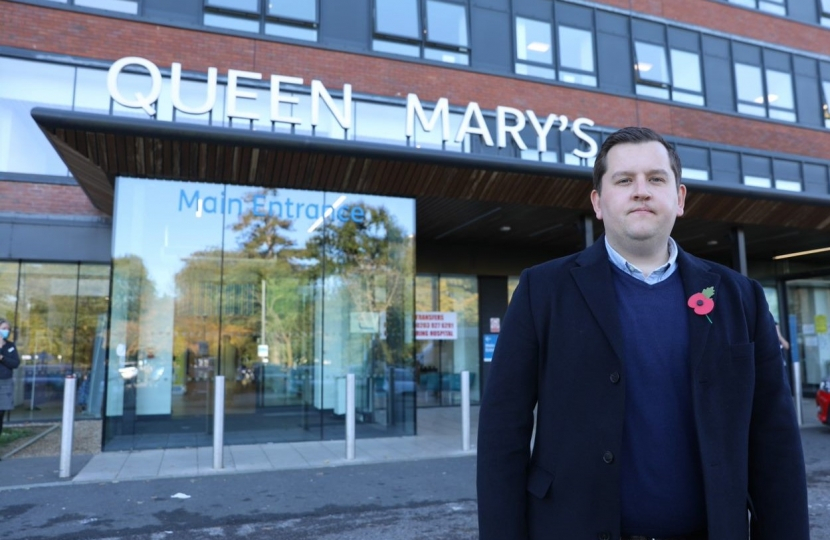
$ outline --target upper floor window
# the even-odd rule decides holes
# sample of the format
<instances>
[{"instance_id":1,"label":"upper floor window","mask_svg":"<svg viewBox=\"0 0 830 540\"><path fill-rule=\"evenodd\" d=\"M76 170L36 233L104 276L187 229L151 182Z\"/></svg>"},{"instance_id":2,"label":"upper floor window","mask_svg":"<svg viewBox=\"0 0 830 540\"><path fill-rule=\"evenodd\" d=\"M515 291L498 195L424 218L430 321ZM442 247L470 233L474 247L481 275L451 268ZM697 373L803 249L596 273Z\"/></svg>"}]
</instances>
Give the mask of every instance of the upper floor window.
<instances>
[{"instance_id":1,"label":"upper floor window","mask_svg":"<svg viewBox=\"0 0 830 540\"><path fill-rule=\"evenodd\" d=\"M766 68L764 77L760 66L736 62L734 67L738 101L737 110L741 113L787 121L796 122L796 116L791 73Z\"/></svg>"},{"instance_id":2,"label":"upper floor window","mask_svg":"<svg viewBox=\"0 0 830 540\"><path fill-rule=\"evenodd\" d=\"M375 24L372 48L377 51L465 65L469 65L469 41L467 5L455 2L436 0L375 0Z\"/></svg>"},{"instance_id":3,"label":"upper floor window","mask_svg":"<svg viewBox=\"0 0 830 540\"><path fill-rule=\"evenodd\" d=\"M517 74L526 75L550 79L555 79L555 70L553 66L552 25L547 22L518 17L516 17L516 62L515 69Z\"/></svg>"},{"instance_id":4,"label":"upper floor window","mask_svg":"<svg viewBox=\"0 0 830 540\"><path fill-rule=\"evenodd\" d=\"M52 0L50 1L77 6L131 14L138 14L138 4L139 0Z\"/></svg>"},{"instance_id":5,"label":"upper floor window","mask_svg":"<svg viewBox=\"0 0 830 540\"><path fill-rule=\"evenodd\" d=\"M824 26L830 27L830 0L820 0L819 10L820 16L820 24Z\"/></svg>"},{"instance_id":6,"label":"upper floor window","mask_svg":"<svg viewBox=\"0 0 830 540\"><path fill-rule=\"evenodd\" d=\"M671 100L698 105L704 105L705 101L703 94L700 61L698 53L671 48L667 57L665 46L657 44L635 41L635 61L636 87L637 94Z\"/></svg>"},{"instance_id":7,"label":"upper floor window","mask_svg":"<svg viewBox=\"0 0 830 540\"><path fill-rule=\"evenodd\" d=\"M824 122L825 127L830 128L830 81L822 81L823 101L822 105Z\"/></svg>"},{"instance_id":8,"label":"upper floor window","mask_svg":"<svg viewBox=\"0 0 830 540\"><path fill-rule=\"evenodd\" d=\"M787 14L786 4L786 0L727 0L731 3L774 14L783 16Z\"/></svg>"},{"instance_id":9,"label":"upper floor window","mask_svg":"<svg viewBox=\"0 0 830 540\"><path fill-rule=\"evenodd\" d=\"M204 25L213 26L246 32L259 33L307 41L317 41L318 23L317 0L205 0Z\"/></svg>"},{"instance_id":10,"label":"upper floor window","mask_svg":"<svg viewBox=\"0 0 830 540\"><path fill-rule=\"evenodd\" d=\"M558 28L559 62L559 80L566 82L591 86L597 86L597 82L594 52L594 35L590 30L568 26L560 24Z\"/></svg>"}]
</instances>

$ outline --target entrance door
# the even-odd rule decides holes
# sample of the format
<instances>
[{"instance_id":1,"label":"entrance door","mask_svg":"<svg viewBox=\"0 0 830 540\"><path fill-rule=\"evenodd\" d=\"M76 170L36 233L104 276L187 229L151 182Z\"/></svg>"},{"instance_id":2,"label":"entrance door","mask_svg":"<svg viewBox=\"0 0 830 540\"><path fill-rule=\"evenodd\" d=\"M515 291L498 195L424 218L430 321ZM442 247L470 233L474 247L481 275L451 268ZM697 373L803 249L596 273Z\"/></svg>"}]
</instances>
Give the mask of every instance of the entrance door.
<instances>
[{"instance_id":1,"label":"entrance door","mask_svg":"<svg viewBox=\"0 0 830 540\"><path fill-rule=\"evenodd\" d=\"M824 378L830 377L830 334L828 330L828 317L830 317L830 278L816 278L787 282L788 313L794 320L797 334L791 346L798 347L799 356L801 360L802 382L805 390L815 390Z\"/></svg>"}]
</instances>

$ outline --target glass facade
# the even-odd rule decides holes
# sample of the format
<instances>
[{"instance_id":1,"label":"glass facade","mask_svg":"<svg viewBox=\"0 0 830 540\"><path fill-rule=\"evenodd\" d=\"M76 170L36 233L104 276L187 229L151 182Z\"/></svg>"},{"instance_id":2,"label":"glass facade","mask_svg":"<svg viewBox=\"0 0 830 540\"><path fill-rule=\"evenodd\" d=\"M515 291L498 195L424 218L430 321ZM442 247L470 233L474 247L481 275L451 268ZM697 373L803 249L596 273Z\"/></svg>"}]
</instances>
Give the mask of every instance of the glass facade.
<instances>
[{"instance_id":1,"label":"glass facade","mask_svg":"<svg viewBox=\"0 0 830 540\"><path fill-rule=\"evenodd\" d=\"M113 290L105 432L105 449L188 446L210 444L215 376L225 376L225 440L230 444L271 441L294 441L344 438L345 375L356 374L357 437L414 434L414 202L406 199L305 191L121 178L117 179L113 249Z\"/></svg>"},{"instance_id":2,"label":"glass facade","mask_svg":"<svg viewBox=\"0 0 830 540\"><path fill-rule=\"evenodd\" d=\"M461 371L470 371L470 403L478 403L480 399L479 350L478 283L476 276L418 275L416 283L416 306L418 317L416 352L416 370L418 385L418 406L456 405L460 403L461 389ZM435 320L450 321L445 324L454 325L454 332L441 339L431 339L427 332L420 332L421 326Z\"/></svg>"},{"instance_id":3,"label":"glass facade","mask_svg":"<svg viewBox=\"0 0 830 540\"><path fill-rule=\"evenodd\" d=\"M73 373L77 378L76 396L79 416L100 417L103 392L104 349L106 336L109 293L110 267L106 265L86 264L0 262L0 315L8 320L12 327L12 339L20 352L21 364L14 372L15 387L14 396L15 407L10 414L11 421L55 419L62 415L64 379Z\"/></svg>"},{"instance_id":4,"label":"glass facade","mask_svg":"<svg viewBox=\"0 0 830 540\"><path fill-rule=\"evenodd\" d=\"M824 277L811 279L795 280L787 283L787 294L789 319L787 323L790 331L791 353L793 359L799 358L802 371L802 382L806 390L816 390L822 381L830 376L830 333L828 333L828 317L830 317L830 278Z\"/></svg>"}]
</instances>

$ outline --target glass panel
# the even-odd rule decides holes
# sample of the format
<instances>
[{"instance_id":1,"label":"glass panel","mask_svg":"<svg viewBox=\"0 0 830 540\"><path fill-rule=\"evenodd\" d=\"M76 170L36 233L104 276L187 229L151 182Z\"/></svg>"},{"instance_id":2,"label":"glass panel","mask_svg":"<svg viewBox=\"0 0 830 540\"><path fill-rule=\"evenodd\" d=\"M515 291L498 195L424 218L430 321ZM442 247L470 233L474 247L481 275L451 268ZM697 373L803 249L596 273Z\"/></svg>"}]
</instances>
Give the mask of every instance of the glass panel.
<instances>
[{"instance_id":1,"label":"glass panel","mask_svg":"<svg viewBox=\"0 0 830 540\"><path fill-rule=\"evenodd\" d=\"M824 121L825 127L830 127L830 82L826 81L822 81L823 99L822 110Z\"/></svg>"},{"instance_id":2,"label":"glass panel","mask_svg":"<svg viewBox=\"0 0 830 540\"><path fill-rule=\"evenodd\" d=\"M428 132L424 130L420 122L416 117L414 128L414 138L413 142L416 148L428 148L443 149L449 151L462 151L466 140L469 147L469 136L463 141L459 143L455 143L455 136L460 128L463 115L455 113L450 113L449 118L449 140L442 146L443 136L439 120L433 130ZM432 111L425 110L426 115L431 115Z\"/></svg>"},{"instance_id":3,"label":"glass panel","mask_svg":"<svg viewBox=\"0 0 830 540\"><path fill-rule=\"evenodd\" d=\"M414 200L326 193L324 204L334 209L329 220L318 219L307 229L311 234L307 241L309 265L324 291L323 307L318 316L321 335L315 357L323 360L316 369L322 376L322 395L315 399L315 406L332 410L337 417L345 412L345 378L348 373L355 373L357 417L363 419L357 427L358 433L413 434L416 392L414 346ZM324 438L344 438L342 424L323 427Z\"/></svg>"},{"instance_id":4,"label":"glass panel","mask_svg":"<svg viewBox=\"0 0 830 540\"><path fill-rule=\"evenodd\" d=\"M551 151L539 152L534 148L529 148L526 150L521 150L520 155L521 159L532 161L549 162L553 163L558 162L558 153Z\"/></svg>"},{"instance_id":5,"label":"glass panel","mask_svg":"<svg viewBox=\"0 0 830 540\"><path fill-rule=\"evenodd\" d=\"M755 103L761 105L765 104L763 86L760 67L741 63L735 63L735 74L737 89L737 96L740 101Z\"/></svg>"},{"instance_id":6,"label":"glass panel","mask_svg":"<svg viewBox=\"0 0 830 540\"><path fill-rule=\"evenodd\" d=\"M821 0L821 10L822 14L826 15L830 15L830 0Z\"/></svg>"},{"instance_id":7,"label":"glass panel","mask_svg":"<svg viewBox=\"0 0 830 540\"><path fill-rule=\"evenodd\" d=\"M107 71L96 69L78 68L74 96L73 109L79 111L87 112L108 113L110 106L110 98L107 86ZM118 80L127 75L122 73Z\"/></svg>"},{"instance_id":8,"label":"glass panel","mask_svg":"<svg viewBox=\"0 0 830 540\"><path fill-rule=\"evenodd\" d=\"M235 17L213 13L204 13L204 25L218 27L245 32L258 33L260 30L260 21L256 19L251 19L239 17Z\"/></svg>"},{"instance_id":9,"label":"glass panel","mask_svg":"<svg viewBox=\"0 0 830 540\"><path fill-rule=\"evenodd\" d=\"M593 37L591 31L559 25L559 55L560 66L564 68L570 68L592 73L594 69Z\"/></svg>"},{"instance_id":10,"label":"glass panel","mask_svg":"<svg viewBox=\"0 0 830 540\"><path fill-rule=\"evenodd\" d=\"M0 262L0 316L10 322L11 330L11 334L10 339L13 341L17 339L15 335L15 318L17 301L19 270L19 263L15 262Z\"/></svg>"},{"instance_id":11,"label":"glass panel","mask_svg":"<svg viewBox=\"0 0 830 540\"><path fill-rule=\"evenodd\" d=\"M435 0L427 0L427 40L434 42L467 47L468 43L466 7L458 4L452 4Z\"/></svg>"},{"instance_id":12,"label":"glass panel","mask_svg":"<svg viewBox=\"0 0 830 540\"><path fill-rule=\"evenodd\" d=\"M748 186L767 188L769 188L772 186L770 178L748 175L744 175L744 184Z\"/></svg>"},{"instance_id":13,"label":"glass panel","mask_svg":"<svg viewBox=\"0 0 830 540\"><path fill-rule=\"evenodd\" d=\"M751 115L763 117L767 116L765 107L761 106L754 105L750 105L743 103L738 103L737 108L738 112Z\"/></svg>"},{"instance_id":14,"label":"glass panel","mask_svg":"<svg viewBox=\"0 0 830 540\"><path fill-rule=\"evenodd\" d=\"M449 63L464 65L469 65L469 58L468 54L440 49L428 48L424 48L424 58Z\"/></svg>"},{"instance_id":15,"label":"glass panel","mask_svg":"<svg viewBox=\"0 0 830 540\"><path fill-rule=\"evenodd\" d=\"M546 64L553 64L552 38L551 23L516 17L516 47L517 57L519 60L528 61Z\"/></svg>"},{"instance_id":16,"label":"glass panel","mask_svg":"<svg viewBox=\"0 0 830 540\"><path fill-rule=\"evenodd\" d=\"M816 389L821 382L830 375L830 336L826 330L826 322L830 314L830 281L826 277L807 280L795 280L787 283L787 291L788 311L791 322L787 322L791 329L794 323L796 336L790 335L792 348L796 348L801 360L804 386Z\"/></svg>"},{"instance_id":17,"label":"glass panel","mask_svg":"<svg viewBox=\"0 0 830 540\"><path fill-rule=\"evenodd\" d=\"M405 56L420 57L420 46L416 45L402 43L375 39L372 43L372 47L374 51L396 54Z\"/></svg>"},{"instance_id":18,"label":"glass panel","mask_svg":"<svg viewBox=\"0 0 830 540\"><path fill-rule=\"evenodd\" d=\"M802 187L801 182L789 180L779 180L775 179L775 188L781 190L798 192L802 191Z\"/></svg>"},{"instance_id":19,"label":"glass panel","mask_svg":"<svg viewBox=\"0 0 830 540\"><path fill-rule=\"evenodd\" d=\"M345 139L345 131L341 126L329 108L321 99L318 122L319 122L314 131L314 135L324 137L338 139ZM311 97L307 94L296 94L295 97L299 97L299 103L292 106L292 115L306 120L301 124L296 125L295 132L305 134L311 134ZM333 98L332 100L339 114L344 114L343 107L343 99ZM354 107L354 101L351 106Z\"/></svg>"},{"instance_id":20,"label":"glass panel","mask_svg":"<svg viewBox=\"0 0 830 540\"><path fill-rule=\"evenodd\" d=\"M406 125L406 108L399 106L394 106L363 102L356 102L355 107L356 112L354 126L355 139L364 142L378 142L386 144L406 145L405 131L402 126ZM416 126L420 125L416 118ZM440 130L440 125L435 128Z\"/></svg>"},{"instance_id":21,"label":"glass panel","mask_svg":"<svg viewBox=\"0 0 830 540\"><path fill-rule=\"evenodd\" d=\"M79 6L88 7L125 13L134 14L138 14L138 4L136 0L75 0L74 5Z\"/></svg>"},{"instance_id":22,"label":"glass panel","mask_svg":"<svg viewBox=\"0 0 830 540\"><path fill-rule=\"evenodd\" d=\"M188 123L203 124L223 125L225 90L224 85L217 84L215 101L213 105L212 111L197 115L182 112L178 110L175 111L175 121ZM195 81L182 79L180 86L180 98L184 105L191 107L198 107L204 105L207 98L207 83L203 81ZM170 78L164 77L162 84L162 90L157 105L157 116L158 120L173 121L173 108L172 104Z\"/></svg>"},{"instance_id":23,"label":"glass panel","mask_svg":"<svg viewBox=\"0 0 830 540\"><path fill-rule=\"evenodd\" d=\"M579 84L589 86L597 86L597 81L596 77L577 73L573 73L564 71L560 71L559 80L569 83L575 84Z\"/></svg>"},{"instance_id":24,"label":"glass panel","mask_svg":"<svg viewBox=\"0 0 830 540\"><path fill-rule=\"evenodd\" d=\"M316 42L318 34L316 29L299 26L266 22L265 27L265 34L283 37L300 40Z\"/></svg>"},{"instance_id":25,"label":"glass panel","mask_svg":"<svg viewBox=\"0 0 830 540\"><path fill-rule=\"evenodd\" d=\"M702 86L699 55L695 53L673 49L670 52L672 68L672 83L675 90L679 89L697 92L702 92Z\"/></svg>"},{"instance_id":26,"label":"glass panel","mask_svg":"<svg viewBox=\"0 0 830 540\"><path fill-rule=\"evenodd\" d=\"M71 109L75 68L48 63L27 61L0 57L0 171L64 176L68 174L67 168L32 118L31 109L36 106L45 106L61 109Z\"/></svg>"},{"instance_id":27,"label":"glass panel","mask_svg":"<svg viewBox=\"0 0 830 540\"><path fill-rule=\"evenodd\" d=\"M669 88L662 88L648 85L640 84L636 84L636 93L639 95L659 98L662 99L669 99Z\"/></svg>"},{"instance_id":28,"label":"glass panel","mask_svg":"<svg viewBox=\"0 0 830 540\"><path fill-rule=\"evenodd\" d=\"M206 0L206 6L214 7L238 11L242 11L254 13L259 13L260 10L259 5L260 0Z\"/></svg>"},{"instance_id":29,"label":"glass panel","mask_svg":"<svg viewBox=\"0 0 830 540\"><path fill-rule=\"evenodd\" d=\"M766 74L767 89L768 95L768 102L771 107L782 109L794 110L794 101L791 74L775 70L767 69Z\"/></svg>"},{"instance_id":30,"label":"glass panel","mask_svg":"<svg viewBox=\"0 0 830 540\"><path fill-rule=\"evenodd\" d=\"M23 405L12 413L12 420L61 417L64 378L73 371L73 351L78 283L78 264L56 264L22 263L20 270L20 280L16 344L21 353L21 365L19 371L23 381L17 389L17 401Z\"/></svg>"},{"instance_id":31,"label":"glass panel","mask_svg":"<svg viewBox=\"0 0 830 540\"><path fill-rule=\"evenodd\" d=\"M637 63L635 64L635 68L637 75L640 80L663 84L667 84L670 82L665 50L664 46L641 42L635 42L635 47Z\"/></svg>"},{"instance_id":32,"label":"glass panel","mask_svg":"<svg viewBox=\"0 0 830 540\"><path fill-rule=\"evenodd\" d=\"M674 101L696 105L703 106L705 105L705 100L702 95L692 94L688 94L684 92L673 90L672 94L672 98Z\"/></svg>"},{"instance_id":33,"label":"glass panel","mask_svg":"<svg viewBox=\"0 0 830 540\"><path fill-rule=\"evenodd\" d=\"M778 0L761 0L759 3L759 10L783 16L787 15L786 14L786 8L783 4L783 0L779 2Z\"/></svg>"},{"instance_id":34,"label":"glass panel","mask_svg":"<svg viewBox=\"0 0 830 540\"><path fill-rule=\"evenodd\" d=\"M105 444L106 449L120 449L208 444L208 432L211 420L213 383L219 352L219 311L222 255L221 247L225 208L234 209L232 202L225 203L223 186L178 182L118 178L116 185L113 233L113 270L109 362L107 377Z\"/></svg>"},{"instance_id":35,"label":"glass panel","mask_svg":"<svg viewBox=\"0 0 830 540\"><path fill-rule=\"evenodd\" d=\"M268 0L267 9L267 13L270 15L305 21L312 22L317 22L316 4L316 0Z\"/></svg>"},{"instance_id":36,"label":"glass panel","mask_svg":"<svg viewBox=\"0 0 830 540\"><path fill-rule=\"evenodd\" d=\"M470 371L470 399L474 402L479 400L480 377L478 377L479 355L478 301L477 278L473 276L442 277L439 283L439 303L441 312L455 313L457 321L457 338L453 340L440 340L442 405L454 405L460 403L460 373L465 370Z\"/></svg>"},{"instance_id":37,"label":"glass panel","mask_svg":"<svg viewBox=\"0 0 830 540\"><path fill-rule=\"evenodd\" d=\"M539 66L517 63L516 66L516 72L517 74L543 78L552 80L556 78L555 70L548 68L539 67Z\"/></svg>"},{"instance_id":38,"label":"glass panel","mask_svg":"<svg viewBox=\"0 0 830 540\"><path fill-rule=\"evenodd\" d=\"M728 0L729 2L743 6L753 8L757 7L756 6L756 0Z\"/></svg>"},{"instance_id":39,"label":"glass panel","mask_svg":"<svg viewBox=\"0 0 830 540\"><path fill-rule=\"evenodd\" d=\"M512 297L519 283L519 276L509 276L508 279L508 305L512 301Z\"/></svg>"},{"instance_id":40,"label":"glass panel","mask_svg":"<svg viewBox=\"0 0 830 540\"><path fill-rule=\"evenodd\" d=\"M376 32L405 37L420 40L420 18L417 0L375 0L375 28Z\"/></svg>"},{"instance_id":41,"label":"glass panel","mask_svg":"<svg viewBox=\"0 0 830 540\"><path fill-rule=\"evenodd\" d=\"M770 107L769 113L769 117L775 119L791 122L796 122L796 115L794 112L778 110Z\"/></svg>"},{"instance_id":42,"label":"glass panel","mask_svg":"<svg viewBox=\"0 0 830 540\"><path fill-rule=\"evenodd\" d=\"M90 417L100 418L102 414L104 383L106 338L108 320L109 298L110 266L104 265L80 264L78 291L78 306L75 330L75 345L73 369L77 378L77 402L82 415Z\"/></svg>"},{"instance_id":43,"label":"glass panel","mask_svg":"<svg viewBox=\"0 0 830 540\"><path fill-rule=\"evenodd\" d=\"M706 181L710 180L709 174L708 170L698 169L683 167L682 170L682 179L702 180Z\"/></svg>"}]
</instances>

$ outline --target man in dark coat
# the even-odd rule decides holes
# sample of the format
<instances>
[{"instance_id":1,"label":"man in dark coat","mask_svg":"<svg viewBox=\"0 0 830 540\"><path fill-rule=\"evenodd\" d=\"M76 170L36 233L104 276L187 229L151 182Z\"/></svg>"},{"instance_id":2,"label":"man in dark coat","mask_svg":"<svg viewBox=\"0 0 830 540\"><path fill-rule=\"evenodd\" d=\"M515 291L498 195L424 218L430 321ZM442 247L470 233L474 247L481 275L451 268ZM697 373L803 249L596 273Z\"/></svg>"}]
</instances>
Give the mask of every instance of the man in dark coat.
<instances>
[{"instance_id":1,"label":"man in dark coat","mask_svg":"<svg viewBox=\"0 0 830 540\"><path fill-rule=\"evenodd\" d=\"M624 128L608 138L597 155L591 199L596 216L605 223L605 235L585 251L524 270L503 322L480 409L477 477L480 540L618 540L622 539L735 540L752 540L807 540L809 536L805 472L799 431L780 361L779 341L761 286L728 268L688 255L669 237L676 218L683 214L686 191L677 154L657 133L645 128Z\"/></svg>"}]
</instances>

